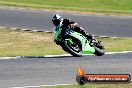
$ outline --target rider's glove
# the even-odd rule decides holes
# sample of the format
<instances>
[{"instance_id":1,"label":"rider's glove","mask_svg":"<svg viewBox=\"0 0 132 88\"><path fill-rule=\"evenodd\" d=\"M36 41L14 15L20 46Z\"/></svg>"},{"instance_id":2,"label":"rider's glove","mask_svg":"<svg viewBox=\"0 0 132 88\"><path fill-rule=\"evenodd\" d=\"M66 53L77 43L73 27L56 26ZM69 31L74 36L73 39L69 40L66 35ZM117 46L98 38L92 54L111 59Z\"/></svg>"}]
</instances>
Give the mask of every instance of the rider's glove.
<instances>
[{"instance_id":1,"label":"rider's glove","mask_svg":"<svg viewBox=\"0 0 132 88\"><path fill-rule=\"evenodd\" d=\"M71 23L73 24L69 24L68 27L72 29L75 28L76 25L77 27L77 23Z\"/></svg>"},{"instance_id":2,"label":"rider's glove","mask_svg":"<svg viewBox=\"0 0 132 88\"><path fill-rule=\"evenodd\" d=\"M75 26L74 24L69 24L69 26L68 27L72 29L76 27Z\"/></svg>"}]
</instances>

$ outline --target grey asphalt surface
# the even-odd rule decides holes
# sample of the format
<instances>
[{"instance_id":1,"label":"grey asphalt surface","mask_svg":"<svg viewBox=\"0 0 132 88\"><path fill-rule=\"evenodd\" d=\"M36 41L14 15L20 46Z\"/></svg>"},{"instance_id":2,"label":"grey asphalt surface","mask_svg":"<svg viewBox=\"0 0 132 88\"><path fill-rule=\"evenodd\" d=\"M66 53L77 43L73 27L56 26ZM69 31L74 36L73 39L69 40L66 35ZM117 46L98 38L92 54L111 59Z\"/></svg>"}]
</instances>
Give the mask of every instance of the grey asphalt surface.
<instances>
[{"instance_id":1,"label":"grey asphalt surface","mask_svg":"<svg viewBox=\"0 0 132 88\"><path fill-rule=\"evenodd\" d=\"M104 74L102 73L114 73L118 74L122 73L124 74L126 73L132 75L132 68L131 70L132 62L132 53L128 53L124 54L117 54L105 55L101 57L94 56L74 57L69 57L71 56L65 57L61 57L43 58L25 58L5 60L0 60L0 88L18 87L29 86L45 85L62 84L67 84L76 83L75 78L77 71L77 67L80 66L84 67L84 68L88 74L93 73L95 74L98 73Z\"/></svg>"},{"instance_id":2,"label":"grey asphalt surface","mask_svg":"<svg viewBox=\"0 0 132 88\"><path fill-rule=\"evenodd\" d=\"M60 14L65 18L70 18L70 19L75 21L81 26L88 32L94 35L106 36L121 37L132 37L132 17L122 16L114 16L96 15L84 15L76 14L64 13L60 12L59 14ZM52 25L51 20L54 14L58 12L52 12L39 10L37 11L29 10L31 11L26 10L10 9L4 8L0 8L0 26L7 27L23 28L35 30L38 29L36 30L52 31L54 26Z\"/></svg>"}]
</instances>

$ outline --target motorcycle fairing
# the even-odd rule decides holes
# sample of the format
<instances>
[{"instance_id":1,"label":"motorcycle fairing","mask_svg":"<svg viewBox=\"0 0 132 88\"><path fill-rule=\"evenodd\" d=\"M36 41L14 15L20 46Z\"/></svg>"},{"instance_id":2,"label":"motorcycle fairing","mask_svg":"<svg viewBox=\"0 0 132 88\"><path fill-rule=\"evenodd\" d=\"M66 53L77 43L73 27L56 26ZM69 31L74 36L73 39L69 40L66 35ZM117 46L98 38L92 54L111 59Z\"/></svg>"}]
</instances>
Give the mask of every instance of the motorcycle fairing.
<instances>
[{"instance_id":1,"label":"motorcycle fairing","mask_svg":"<svg viewBox=\"0 0 132 88\"><path fill-rule=\"evenodd\" d=\"M72 31L74 32L69 32L71 33L67 32L69 33L65 33L76 38L80 40L82 45L82 50L84 54L93 54L95 52L95 48L90 46L89 43L90 42L86 39L87 38L80 33L76 32Z\"/></svg>"}]
</instances>

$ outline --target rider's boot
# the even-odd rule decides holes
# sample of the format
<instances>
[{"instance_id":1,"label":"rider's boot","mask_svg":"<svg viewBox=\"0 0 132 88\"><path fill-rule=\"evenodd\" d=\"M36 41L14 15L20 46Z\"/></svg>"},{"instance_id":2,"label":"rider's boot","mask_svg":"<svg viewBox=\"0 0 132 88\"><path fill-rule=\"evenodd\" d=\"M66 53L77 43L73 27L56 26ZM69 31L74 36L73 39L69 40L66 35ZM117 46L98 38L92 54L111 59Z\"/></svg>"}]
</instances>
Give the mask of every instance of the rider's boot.
<instances>
[{"instance_id":1,"label":"rider's boot","mask_svg":"<svg viewBox=\"0 0 132 88\"><path fill-rule=\"evenodd\" d=\"M94 36L93 36L89 34L88 33L87 38L89 41L91 46L93 46L94 43L98 43L97 42Z\"/></svg>"},{"instance_id":2,"label":"rider's boot","mask_svg":"<svg viewBox=\"0 0 132 88\"><path fill-rule=\"evenodd\" d=\"M88 33L87 38L91 43L96 41L95 37L90 34L89 35Z\"/></svg>"}]
</instances>

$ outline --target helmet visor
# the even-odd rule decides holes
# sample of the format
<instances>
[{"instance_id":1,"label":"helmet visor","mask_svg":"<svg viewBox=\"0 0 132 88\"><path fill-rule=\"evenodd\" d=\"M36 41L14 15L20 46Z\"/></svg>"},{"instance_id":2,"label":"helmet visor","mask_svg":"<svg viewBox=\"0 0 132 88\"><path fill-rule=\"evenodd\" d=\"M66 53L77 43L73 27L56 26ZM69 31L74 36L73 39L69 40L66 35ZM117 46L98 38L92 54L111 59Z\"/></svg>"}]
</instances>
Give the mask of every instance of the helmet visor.
<instances>
[{"instance_id":1,"label":"helmet visor","mask_svg":"<svg viewBox=\"0 0 132 88\"><path fill-rule=\"evenodd\" d=\"M60 24L60 20L56 19L51 21L54 22L52 23L56 26L58 26Z\"/></svg>"}]
</instances>

